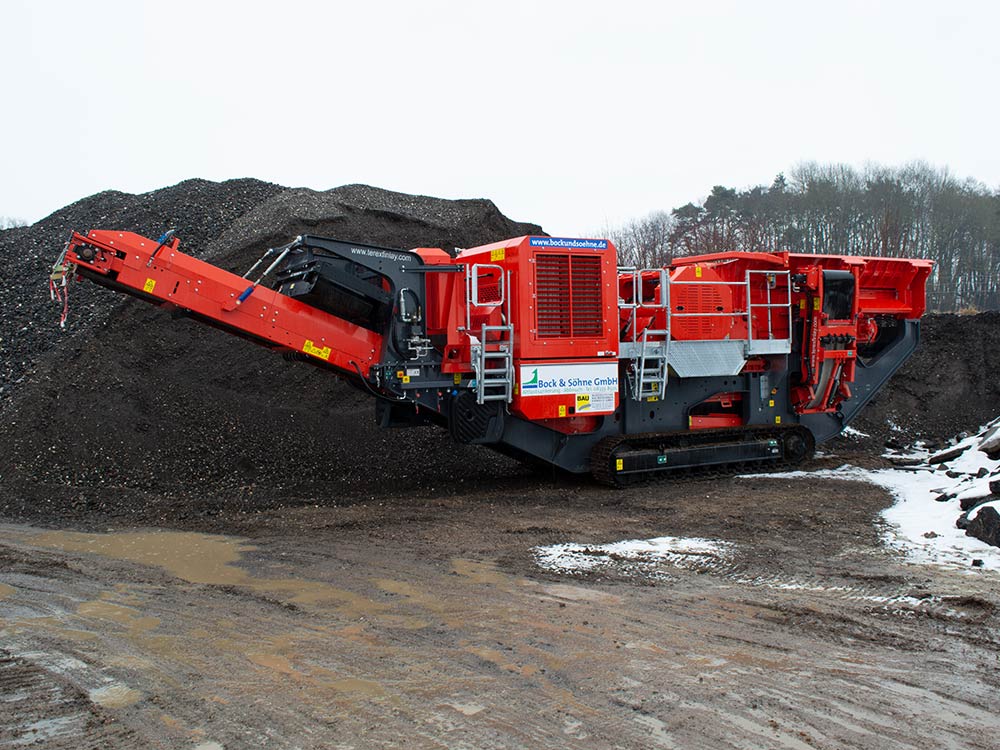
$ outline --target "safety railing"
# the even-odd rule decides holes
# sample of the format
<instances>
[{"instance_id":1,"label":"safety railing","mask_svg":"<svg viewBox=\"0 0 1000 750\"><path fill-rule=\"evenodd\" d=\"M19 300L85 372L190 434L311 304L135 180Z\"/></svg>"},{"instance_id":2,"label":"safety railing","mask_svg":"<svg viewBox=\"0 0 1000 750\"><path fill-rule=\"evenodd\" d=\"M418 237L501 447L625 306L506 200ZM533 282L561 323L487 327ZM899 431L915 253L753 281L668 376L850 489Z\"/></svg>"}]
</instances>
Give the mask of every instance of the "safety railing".
<instances>
[{"instance_id":1,"label":"safety railing","mask_svg":"<svg viewBox=\"0 0 1000 750\"><path fill-rule=\"evenodd\" d=\"M636 326L636 311L641 309L646 310L664 309L669 315L670 305L670 285L667 269L663 268L649 269L641 269L633 267L618 267L618 274L628 274L632 275L632 301L619 300L619 309L628 309L632 311L628 323L633 343L639 342L639 333ZM658 277L657 295L654 300L647 302L642 299L642 292L643 274L655 273Z\"/></svg>"},{"instance_id":2,"label":"safety railing","mask_svg":"<svg viewBox=\"0 0 1000 750\"><path fill-rule=\"evenodd\" d=\"M744 358L764 354L789 353L791 344L792 317L790 275L787 271L748 270L741 281L703 280L670 280L667 269L619 268L619 274L630 274L632 278L632 299L619 300L619 310L629 310L626 339L620 342L620 357L635 360L634 397L641 400L653 395L650 391L654 381L658 389L665 388L669 370L671 341L675 318L692 319L722 318L743 319L747 327L746 339L726 339L718 343L729 348L742 341L742 351L733 356ZM675 310L670 300L677 295L671 291L676 286L730 287L743 290L746 304L736 309L709 311L700 310L689 312ZM638 317L639 310L664 310L665 329L653 331L649 325L640 331ZM652 273L660 275L656 293L652 300L643 301L643 277ZM776 337L776 315L785 317L784 336ZM696 344L710 345L716 340L709 339L702 341L673 341L676 346ZM754 296L763 287L765 301L754 301ZM784 299L774 299L777 289L783 290ZM764 278L763 286L754 283L761 274ZM766 330L765 335L760 332L761 324ZM755 315L758 331L755 336Z\"/></svg>"},{"instance_id":3,"label":"safety railing","mask_svg":"<svg viewBox=\"0 0 1000 750\"><path fill-rule=\"evenodd\" d=\"M503 401L508 403L512 400L514 376L513 367L513 350L514 327L511 321L511 306L509 290L510 275L502 266L491 264L472 264L466 268L466 323L465 330L471 341L471 359L474 372L477 403L482 404L488 401ZM478 337L472 334L472 317L474 308L497 308L501 308L501 325L482 324ZM483 285L483 279L489 279L488 284Z\"/></svg>"},{"instance_id":4,"label":"safety railing","mask_svg":"<svg viewBox=\"0 0 1000 750\"><path fill-rule=\"evenodd\" d=\"M747 324L747 355L785 353L790 352L792 323L790 271L779 272L763 270L748 270L746 274ZM754 338L753 331L754 326L753 314L755 309L766 311L767 329L767 339ZM766 302L761 303L753 303L751 278L755 275L765 275ZM786 319L788 338L778 339L774 337L774 310L784 309ZM783 278L785 282L783 288L787 299L783 302L773 302L772 291L779 287L778 278Z\"/></svg>"}]
</instances>

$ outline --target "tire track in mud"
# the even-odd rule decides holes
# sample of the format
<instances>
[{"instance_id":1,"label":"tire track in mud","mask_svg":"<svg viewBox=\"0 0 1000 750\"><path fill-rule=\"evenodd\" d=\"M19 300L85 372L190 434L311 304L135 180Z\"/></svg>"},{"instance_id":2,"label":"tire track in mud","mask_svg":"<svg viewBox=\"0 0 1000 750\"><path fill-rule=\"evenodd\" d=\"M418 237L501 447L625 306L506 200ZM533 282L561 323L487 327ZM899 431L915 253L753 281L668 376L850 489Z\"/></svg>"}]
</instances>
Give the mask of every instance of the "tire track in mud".
<instances>
[{"instance_id":1,"label":"tire track in mud","mask_svg":"<svg viewBox=\"0 0 1000 750\"><path fill-rule=\"evenodd\" d=\"M517 705L520 692L545 680L530 660L509 653L478 633L478 617L489 623L491 612L460 601L443 601L432 592L440 588L439 570L429 579L417 573L402 582L379 578L359 609L346 612L326 601L293 603L298 589L262 595L252 584L253 578L225 569L226 585L182 585L158 582L150 570L139 570L144 583L107 590L92 586L121 564L96 558L85 569L95 580L66 581L56 602L47 597L39 607L27 597L45 586L17 587L17 618L5 624L22 644L21 651L84 687L94 681L84 662L51 645L56 638L87 634L69 653L106 658L110 649L119 672L130 662L140 673L135 686L154 694L149 682L159 683L160 696L136 706L145 716L129 718L142 735L156 737L161 706L169 707L172 738L199 727L226 747L255 747L266 741L274 747L315 747L317 727L329 735L367 736L362 746L395 747L389 736L409 736L417 747L437 747L442 731L459 731L477 747L545 746L552 733L548 722L524 721L496 704ZM585 714L591 711L558 685L542 685L533 708L545 717L560 717L572 705ZM248 704L255 707L238 731L202 715L206 700L218 706ZM456 560L454 567L458 580L493 586L504 578L491 569ZM393 715L390 727L365 728L366 717L388 711ZM185 685L184 695L163 699L164 684ZM329 573L303 577L305 590L314 591L316 580L329 579ZM566 747L586 747L567 724ZM486 683L495 697L484 704L478 696ZM440 630L446 628L462 633L456 642ZM379 593L397 601L382 603Z\"/></svg>"},{"instance_id":2,"label":"tire track in mud","mask_svg":"<svg viewBox=\"0 0 1000 750\"><path fill-rule=\"evenodd\" d=\"M995 605L983 598L962 593L940 595L919 590L914 584L904 583L894 586L868 581L862 582L841 578L841 582L830 582L835 576L790 574L782 572L761 572L745 558L737 544L715 540L694 539L677 541L693 541L701 545L700 549L644 551L639 545L629 542L600 545L566 544L537 547L531 550L537 565L544 570L574 576L610 575L639 580L667 582L674 579L669 570L673 568L698 574L708 574L739 586L821 595L825 600L838 600L868 604L886 611L912 612L940 618L980 622L995 612Z\"/></svg>"},{"instance_id":3,"label":"tire track in mud","mask_svg":"<svg viewBox=\"0 0 1000 750\"><path fill-rule=\"evenodd\" d=\"M150 746L94 704L94 699L111 699L114 695L106 684L104 692L88 695L68 679L61 679L60 675L70 670L78 672L86 665L67 655L37 652L15 655L6 648L0 650L0 748L43 747L49 750L93 750L145 748Z\"/></svg>"}]
</instances>

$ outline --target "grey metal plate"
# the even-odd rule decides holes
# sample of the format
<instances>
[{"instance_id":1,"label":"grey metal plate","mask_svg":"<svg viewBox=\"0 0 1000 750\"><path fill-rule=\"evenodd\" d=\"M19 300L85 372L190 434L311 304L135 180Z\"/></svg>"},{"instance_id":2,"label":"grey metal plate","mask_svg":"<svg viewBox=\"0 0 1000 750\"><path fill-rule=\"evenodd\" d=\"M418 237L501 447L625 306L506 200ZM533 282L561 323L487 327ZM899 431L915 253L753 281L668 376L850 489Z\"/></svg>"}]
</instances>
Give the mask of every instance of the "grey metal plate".
<instances>
[{"instance_id":1,"label":"grey metal plate","mask_svg":"<svg viewBox=\"0 0 1000 750\"><path fill-rule=\"evenodd\" d=\"M670 341L668 364L679 377L729 376L738 374L746 362L745 351L746 341L741 339L725 341Z\"/></svg>"}]
</instances>

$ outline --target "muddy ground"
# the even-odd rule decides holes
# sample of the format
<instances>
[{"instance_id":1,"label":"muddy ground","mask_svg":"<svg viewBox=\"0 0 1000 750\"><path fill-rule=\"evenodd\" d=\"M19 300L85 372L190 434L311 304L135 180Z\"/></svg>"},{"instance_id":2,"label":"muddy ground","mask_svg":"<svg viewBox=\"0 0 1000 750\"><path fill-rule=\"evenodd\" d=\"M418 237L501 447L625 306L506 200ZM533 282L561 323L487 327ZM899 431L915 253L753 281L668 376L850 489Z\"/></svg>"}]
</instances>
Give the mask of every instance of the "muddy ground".
<instances>
[{"instance_id":1,"label":"muddy ground","mask_svg":"<svg viewBox=\"0 0 1000 750\"><path fill-rule=\"evenodd\" d=\"M986 575L906 565L880 545L876 516L889 497L867 484L780 479L701 479L619 492L517 474L468 491L384 495L378 502L339 504L335 496L309 504L202 515L190 504L153 528L94 513L85 533L74 523L8 524L0 528L0 644L0 747L37 740L46 748L368 748L673 747L686 748L996 748L999 703L997 583ZM696 555L637 569L627 564L588 575L550 574L537 566L531 547L563 541L600 542L666 535L705 537L735 543L732 559Z\"/></svg>"},{"instance_id":2,"label":"muddy ground","mask_svg":"<svg viewBox=\"0 0 1000 750\"><path fill-rule=\"evenodd\" d=\"M878 513L892 501L884 491L865 484L819 480L700 478L614 492L579 479L533 470L482 448L456 445L437 429L375 430L370 401L338 380L133 302L105 299L103 290L74 289L71 323L64 333L35 278L44 276L66 230L113 225L153 233L173 224L198 255L241 269L270 242L305 230L396 246L479 244L539 228L510 221L487 201L442 201L353 186L319 194L246 180L220 184L195 181L141 196L102 194L77 203L31 227L0 233L0 546L0 748L535 748L995 748L1000 727L1000 589L989 572L910 566L882 544ZM922 348L858 424L873 437L834 443L810 466L879 465L884 440L943 439L1000 415L1000 317L928 318ZM730 554L677 555L652 565L622 559L591 573L554 573L539 566L532 548L562 542L601 543L666 535L729 541Z\"/></svg>"}]
</instances>

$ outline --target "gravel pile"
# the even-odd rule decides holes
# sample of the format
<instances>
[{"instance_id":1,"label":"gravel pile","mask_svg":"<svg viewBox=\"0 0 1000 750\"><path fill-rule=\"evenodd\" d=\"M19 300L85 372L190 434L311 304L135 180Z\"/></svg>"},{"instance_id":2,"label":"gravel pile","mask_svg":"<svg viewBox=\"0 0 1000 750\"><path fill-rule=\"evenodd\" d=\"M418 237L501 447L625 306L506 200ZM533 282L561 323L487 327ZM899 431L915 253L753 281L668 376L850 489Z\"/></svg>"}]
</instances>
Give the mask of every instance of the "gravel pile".
<instances>
[{"instance_id":1,"label":"gravel pile","mask_svg":"<svg viewBox=\"0 0 1000 750\"><path fill-rule=\"evenodd\" d=\"M81 509L104 501L107 491L235 498L255 506L296 497L365 496L390 486L397 491L454 486L520 470L509 460L482 449L453 445L441 430L381 431L374 427L370 399L334 377L303 364L290 364L266 350L90 284L72 284L69 327L60 332L57 307L48 299L47 272L71 229L120 228L155 237L169 226L177 229L182 249L233 270L244 271L266 247L305 232L393 247L468 247L526 233L541 233L539 226L509 221L490 200L448 200L406 195L355 184L321 193L242 179L221 184L195 180L140 196L106 192L71 205L33 226L0 233L4 326L0 354L4 398L0 403L0 502L10 515L30 504L70 502Z\"/></svg>"},{"instance_id":2,"label":"gravel pile","mask_svg":"<svg viewBox=\"0 0 1000 750\"><path fill-rule=\"evenodd\" d=\"M31 226L0 231L0 295L3 325L0 329L0 411L52 347L73 338L79 330L90 332L123 304L124 299L89 284L72 286L71 313L65 332L54 325L59 313L50 299L47 284L48 271L71 232L100 228L116 228L157 238L166 228L175 227L185 240L185 251L198 255L244 213L286 189L280 186L248 178L220 183L192 180L138 196L110 190L75 202Z\"/></svg>"},{"instance_id":3,"label":"gravel pile","mask_svg":"<svg viewBox=\"0 0 1000 750\"><path fill-rule=\"evenodd\" d=\"M915 353L859 416L854 426L881 444L886 442L900 446L921 439L939 444L960 433L974 431L1000 415L1000 312L994 311L971 315L927 315L921 323L921 341Z\"/></svg>"}]
</instances>

